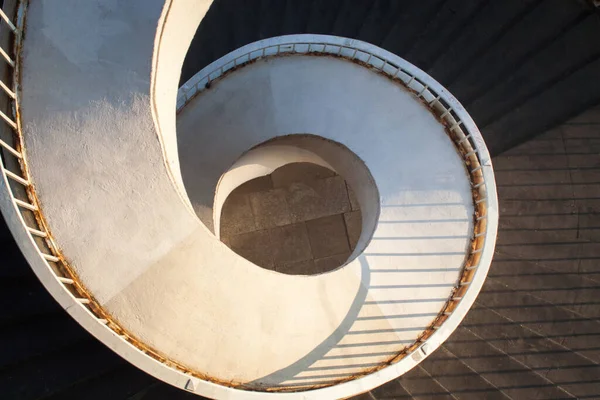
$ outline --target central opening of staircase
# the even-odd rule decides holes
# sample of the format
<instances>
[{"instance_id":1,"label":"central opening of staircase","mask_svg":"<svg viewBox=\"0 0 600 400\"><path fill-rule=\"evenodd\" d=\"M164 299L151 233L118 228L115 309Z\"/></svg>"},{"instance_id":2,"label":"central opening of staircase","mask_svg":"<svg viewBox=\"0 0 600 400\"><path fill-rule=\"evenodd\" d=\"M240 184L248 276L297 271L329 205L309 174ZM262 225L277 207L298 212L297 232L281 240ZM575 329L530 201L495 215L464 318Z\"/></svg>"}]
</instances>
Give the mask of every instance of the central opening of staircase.
<instances>
[{"instance_id":1,"label":"central opening of staircase","mask_svg":"<svg viewBox=\"0 0 600 400\"><path fill-rule=\"evenodd\" d=\"M371 239L379 211L378 202L379 195L373 179L365 164L351 150L340 144L315 135L298 134L277 137L252 148L241 156L221 177L215 191L214 212L215 234L234 252L262 268L290 275L315 275L335 270L355 258Z\"/></svg>"},{"instance_id":2,"label":"central opening of staircase","mask_svg":"<svg viewBox=\"0 0 600 400\"><path fill-rule=\"evenodd\" d=\"M362 218L359 202L345 179L330 169L313 163L300 162L288 164L277 169L271 174L250 180L237 188L229 195L223 207L221 218L221 240L236 253L261 267L282 273L296 275L309 275L327 272L344 265L354 250L362 230Z\"/></svg>"}]
</instances>

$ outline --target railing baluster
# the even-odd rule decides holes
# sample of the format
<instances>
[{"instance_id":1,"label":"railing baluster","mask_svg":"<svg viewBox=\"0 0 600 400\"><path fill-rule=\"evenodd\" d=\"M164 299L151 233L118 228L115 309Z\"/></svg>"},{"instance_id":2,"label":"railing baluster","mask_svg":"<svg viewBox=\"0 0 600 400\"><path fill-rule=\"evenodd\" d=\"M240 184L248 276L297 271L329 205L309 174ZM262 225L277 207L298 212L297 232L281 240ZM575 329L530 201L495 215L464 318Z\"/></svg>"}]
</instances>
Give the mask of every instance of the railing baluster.
<instances>
[{"instance_id":1,"label":"railing baluster","mask_svg":"<svg viewBox=\"0 0 600 400\"><path fill-rule=\"evenodd\" d=\"M44 238L48 236L47 235L45 232L29 227L26 227L27 229L32 235Z\"/></svg>"},{"instance_id":2,"label":"railing baluster","mask_svg":"<svg viewBox=\"0 0 600 400\"><path fill-rule=\"evenodd\" d=\"M16 33L17 29L13 23L12 23L8 17L0 7L0 16L7 24L14 33L15 31Z\"/></svg>"},{"instance_id":3,"label":"railing baluster","mask_svg":"<svg viewBox=\"0 0 600 400\"><path fill-rule=\"evenodd\" d=\"M0 86L13 100L17 98L16 97L15 93L11 90L0 80Z\"/></svg>"},{"instance_id":4,"label":"railing baluster","mask_svg":"<svg viewBox=\"0 0 600 400\"><path fill-rule=\"evenodd\" d=\"M26 187L30 185L28 181L25 179L8 170L4 168L3 169L3 170L6 175L6 176L19 183Z\"/></svg>"},{"instance_id":5,"label":"railing baluster","mask_svg":"<svg viewBox=\"0 0 600 400\"><path fill-rule=\"evenodd\" d=\"M31 211L37 211L37 207L33 205L20 200L15 198L14 200L15 204L16 204L21 207L27 209Z\"/></svg>"},{"instance_id":6,"label":"railing baluster","mask_svg":"<svg viewBox=\"0 0 600 400\"><path fill-rule=\"evenodd\" d=\"M58 279L61 283L66 284L74 284L74 280L73 280L69 278L62 277L58 277Z\"/></svg>"},{"instance_id":7,"label":"railing baluster","mask_svg":"<svg viewBox=\"0 0 600 400\"><path fill-rule=\"evenodd\" d=\"M22 158L22 154L20 153L12 147L2 140L0 138L0 146L4 147L4 148L16 157L20 159Z\"/></svg>"},{"instance_id":8,"label":"railing baluster","mask_svg":"<svg viewBox=\"0 0 600 400\"><path fill-rule=\"evenodd\" d=\"M15 130L17 130L17 124L13 121L1 111L0 112L0 117Z\"/></svg>"},{"instance_id":9,"label":"railing baluster","mask_svg":"<svg viewBox=\"0 0 600 400\"><path fill-rule=\"evenodd\" d=\"M15 67L15 63L5 51L0 46L0 53L7 62L12 67L14 68Z\"/></svg>"},{"instance_id":10,"label":"railing baluster","mask_svg":"<svg viewBox=\"0 0 600 400\"><path fill-rule=\"evenodd\" d=\"M40 253L45 260L52 262L57 262L61 260L59 258L52 255L47 254L43 253Z\"/></svg>"}]
</instances>

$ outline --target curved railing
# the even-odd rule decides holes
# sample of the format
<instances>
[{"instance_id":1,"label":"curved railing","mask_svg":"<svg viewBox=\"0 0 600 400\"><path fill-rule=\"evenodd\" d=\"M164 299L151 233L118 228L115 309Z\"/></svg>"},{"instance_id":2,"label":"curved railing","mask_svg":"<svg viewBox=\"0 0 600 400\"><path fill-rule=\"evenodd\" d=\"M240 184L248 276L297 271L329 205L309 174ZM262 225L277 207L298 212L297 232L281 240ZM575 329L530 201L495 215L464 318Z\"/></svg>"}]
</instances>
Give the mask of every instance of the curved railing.
<instances>
[{"instance_id":1,"label":"curved railing","mask_svg":"<svg viewBox=\"0 0 600 400\"><path fill-rule=\"evenodd\" d=\"M489 268L492 253L483 258L483 251L489 241L495 243L497 224L497 197L490 157L480 132L466 111L456 99L425 73L408 63L400 65L390 57L386 57L385 51L370 51L358 41L344 39L344 43L322 41L323 36L315 36L316 42L292 41L287 37L281 37L279 43L263 46L253 46L252 50L244 52L239 50L232 55L231 60L224 63L218 61L205 68L209 73L199 73L193 77L180 88L177 101L177 112L181 111L190 101L224 77L238 69L262 59L295 55L326 56L342 58L369 68L404 86L423 102L446 128L446 132L463 158L471 184L475 209L473 234L470 251L462 270L461 277L448 301L440 314L416 342L391 361L393 363L410 354L419 360L431 352L424 344L434 333L451 320L459 321L452 327L452 331L464 317L472 302L467 302L466 307L459 307L464 298L477 296ZM474 282L478 283L473 290L469 289Z\"/></svg>"},{"instance_id":2,"label":"curved railing","mask_svg":"<svg viewBox=\"0 0 600 400\"><path fill-rule=\"evenodd\" d=\"M5 219L21 250L34 270L41 280L51 276L60 283L64 290L57 299L66 296L77 303L97 319L98 323L105 324L109 323L94 306L93 299L85 291L67 266L51 236L40 207L29 172L21 127L19 102L20 96L19 78L21 73L20 54L24 31L27 1L20 1L14 11L14 24L4 11L0 10L0 16L15 37L10 52L0 48L0 53L12 70L11 83L0 82L0 86L7 97L11 110L11 117L0 111L0 116L10 129L10 139L5 129L1 129L0 148L0 164L2 175L0 182L0 199ZM57 293L51 293L56 297Z\"/></svg>"},{"instance_id":3,"label":"curved railing","mask_svg":"<svg viewBox=\"0 0 600 400\"><path fill-rule=\"evenodd\" d=\"M418 362L443 342L462 320L480 289L487 273L493 251L485 243L496 240L497 202L493 178L490 159L480 134L473 122L461 105L435 81L410 64L401 65L383 53L369 53L360 42L348 41L344 45L320 42L308 43L302 42L280 43L239 55L232 61L201 77L193 78L180 89L177 105L179 111L195 96L228 73L262 58L299 54L324 55L344 58L370 68L403 85L423 101L446 127L449 136L463 157L471 183L475 207L474 226L471 248L458 283L441 313L416 342L389 362L393 364L410 355L414 363ZM12 70L12 83L0 82L0 86L11 111L6 113L0 111L0 116L10 130L10 137L0 137L1 158L0 205L13 235L32 268L51 293L67 311L90 332L138 366L145 364L147 372L157 368L147 366L148 361L156 361L167 370L155 374L182 388L195 392L198 378L190 371L163 357L128 335L101 307L80 283L55 244L46 223L29 174L21 129L19 102L20 51L23 37L27 1L21 1L13 19L1 12L0 16L15 37L11 51L0 50L0 54ZM247 392L259 399L264 394Z\"/></svg>"}]
</instances>

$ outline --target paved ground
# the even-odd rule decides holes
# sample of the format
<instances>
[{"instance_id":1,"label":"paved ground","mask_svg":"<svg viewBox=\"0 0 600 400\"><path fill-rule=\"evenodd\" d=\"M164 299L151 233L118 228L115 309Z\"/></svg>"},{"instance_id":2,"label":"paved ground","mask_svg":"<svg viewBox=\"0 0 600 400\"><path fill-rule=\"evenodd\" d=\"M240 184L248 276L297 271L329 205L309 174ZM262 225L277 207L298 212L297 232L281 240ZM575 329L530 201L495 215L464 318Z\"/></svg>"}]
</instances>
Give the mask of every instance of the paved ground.
<instances>
[{"instance_id":1,"label":"paved ground","mask_svg":"<svg viewBox=\"0 0 600 400\"><path fill-rule=\"evenodd\" d=\"M279 168L270 175L252 180L237 188L227 199L223 208L221 223L222 241L240 255L262 267L288 274L315 274L332 270L344 264L349 257L357 242L362 229L361 214L358 203L342 177L328 169L310 163L295 163Z\"/></svg>"}]
</instances>

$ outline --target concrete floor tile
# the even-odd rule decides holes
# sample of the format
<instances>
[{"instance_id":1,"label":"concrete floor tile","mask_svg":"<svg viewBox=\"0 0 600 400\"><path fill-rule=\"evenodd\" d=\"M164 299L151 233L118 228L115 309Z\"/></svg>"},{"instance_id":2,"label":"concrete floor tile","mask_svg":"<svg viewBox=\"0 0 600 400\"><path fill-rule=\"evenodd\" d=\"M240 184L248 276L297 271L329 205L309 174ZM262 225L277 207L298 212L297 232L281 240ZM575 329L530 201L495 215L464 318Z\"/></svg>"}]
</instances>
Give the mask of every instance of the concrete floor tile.
<instances>
[{"instance_id":1,"label":"concrete floor tile","mask_svg":"<svg viewBox=\"0 0 600 400\"><path fill-rule=\"evenodd\" d=\"M400 378L400 382L407 392L411 395L413 399L454 399L449 392L433 379L423 370L421 366L417 366L411 370Z\"/></svg>"},{"instance_id":2,"label":"concrete floor tile","mask_svg":"<svg viewBox=\"0 0 600 400\"><path fill-rule=\"evenodd\" d=\"M221 235L227 237L253 231L256 229L254 218L250 203L247 195L238 193L235 190L226 200L223 206L221 216Z\"/></svg>"},{"instance_id":3,"label":"concrete floor tile","mask_svg":"<svg viewBox=\"0 0 600 400\"><path fill-rule=\"evenodd\" d=\"M314 259L285 264L276 266L275 270L278 272L290 275L314 275L323 272L316 267Z\"/></svg>"},{"instance_id":4,"label":"concrete floor tile","mask_svg":"<svg viewBox=\"0 0 600 400\"><path fill-rule=\"evenodd\" d=\"M346 183L348 195L351 206L352 211L355 211L360 210L360 204L352 188Z\"/></svg>"},{"instance_id":5,"label":"concrete floor tile","mask_svg":"<svg viewBox=\"0 0 600 400\"><path fill-rule=\"evenodd\" d=\"M317 269L321 272L325 272L333 270L341 266L347 261L351 254L350 252L346 253L318 259L314 261Z\"/></svg>"},{"instance_id":6,"label":"concrete floor tile","mask_svg":"<svg viewBox=\"0 0 600 400\"><path fill-rule=\"evenodd\" d=\"M268 190L270 191L252 193L248 195L254 216L257 229L264 229L291 224L291 219L289 209L286 200L286 192L281 189Z\"/></svg>"},{"instance_id":7,"label":"concrete floor tile","mask_svg":"<svg viewBox=\"0 0 600 400\"><path fill-rule=\"evenodd\" d=\"M270 229L269 232L274 255L274 260L276 265L284 265L312 259L313 257L305 223L299 223Z\"/></svg>"},{"instance_id":8,"label":"concrete floor tile","mask_svg":"<svg viewBox=\"0 0 600 400\"><path fill-rule=\"evenodd\" d=\"M377 400L407 399L412 399L412 397L404 388L400 382L401 377L371 391Z\"/></svg>"},{"instance_id":9,"label":"concrete floor tile","mask_svg":"<svg viewBox=\"0 0 600 400\"><path fill-rule=\"evenodd\" d=\"M361 211L355 211L344 214L344 218L347 230L348 238L350 245L351 252L355 248L362 233L362 215Z\"/></svg>"},{"instance_id":10,"label":"concrete floor tile","mask_svg":"<svg viewBox=\"0 0 600 400\"><path fill-rule=\"evenodd\" d=\"M256 178L244 183L235 189L235 193L248 194L258 192L262 192L267 191L273 189L273 184L270 174L262 177Z\"/></svg>"},{"instance_id":11,"label":"concrete floor tile","mask_svg":"<svg viewBox=\"0 0 600 400\"><path fill-rule=\"evenodd\" d=\"M289 185L300 182L307 182L332 177L338 174L327 168L311 163L291 163L276 170L271 174L273 182L274 188L287 188Z\"/></svg>"},{"instance_id":12,"label":"concrete floor tile","mask_svg":"<svg viewBox=\"0 0 600 400\"><path fill-rule=\"evenodd\" d=\"M269 269L273 269L274 265L273 248L271 244L269 232L267 230L263 230L232 236L229 238L230 248L238 254L257 265Z\"/></svg>"},{"instance_id":13,"label":"concrete floor tile","mask_svg":"<svg viewBox=\"0 0 600 400\"><path fill-rule=\"evenodd\" d=\"M286 197L293 223L294 222L306 221L332 215L340 214L350 211L350 204L347 193L345 181L339 176L334 177L303 183L297 183L293 184L288 188Z\"/></svg>"},{"instance_id":14,"label":"concrete floor tile","mask_svg":"<svg viewBox=\"0 0 600 400\"><path fill-rule=\"evenodd\" d=\"M320 218L315 220L307 221L306 224L307 228L313 255L317 259L339 254L346 253L350 251L344 220L342 215L332 215L334 216Z\"/></svg>"},{"instance_id":15,"label":"concrete floor tile","mask_svg":"<svg viewBox=\"0 0 600 400\"><path fill-rule=\"evenodd\" d=\"M476 400L484 398L492 400L499 399L506 400L506 396L497 388L492 385L481 376L469 368L458 358L443 347L441 347L420 365L435 379L456 397L459 399L471 400L470 399Z\"/></svg>"}]
</instances>

